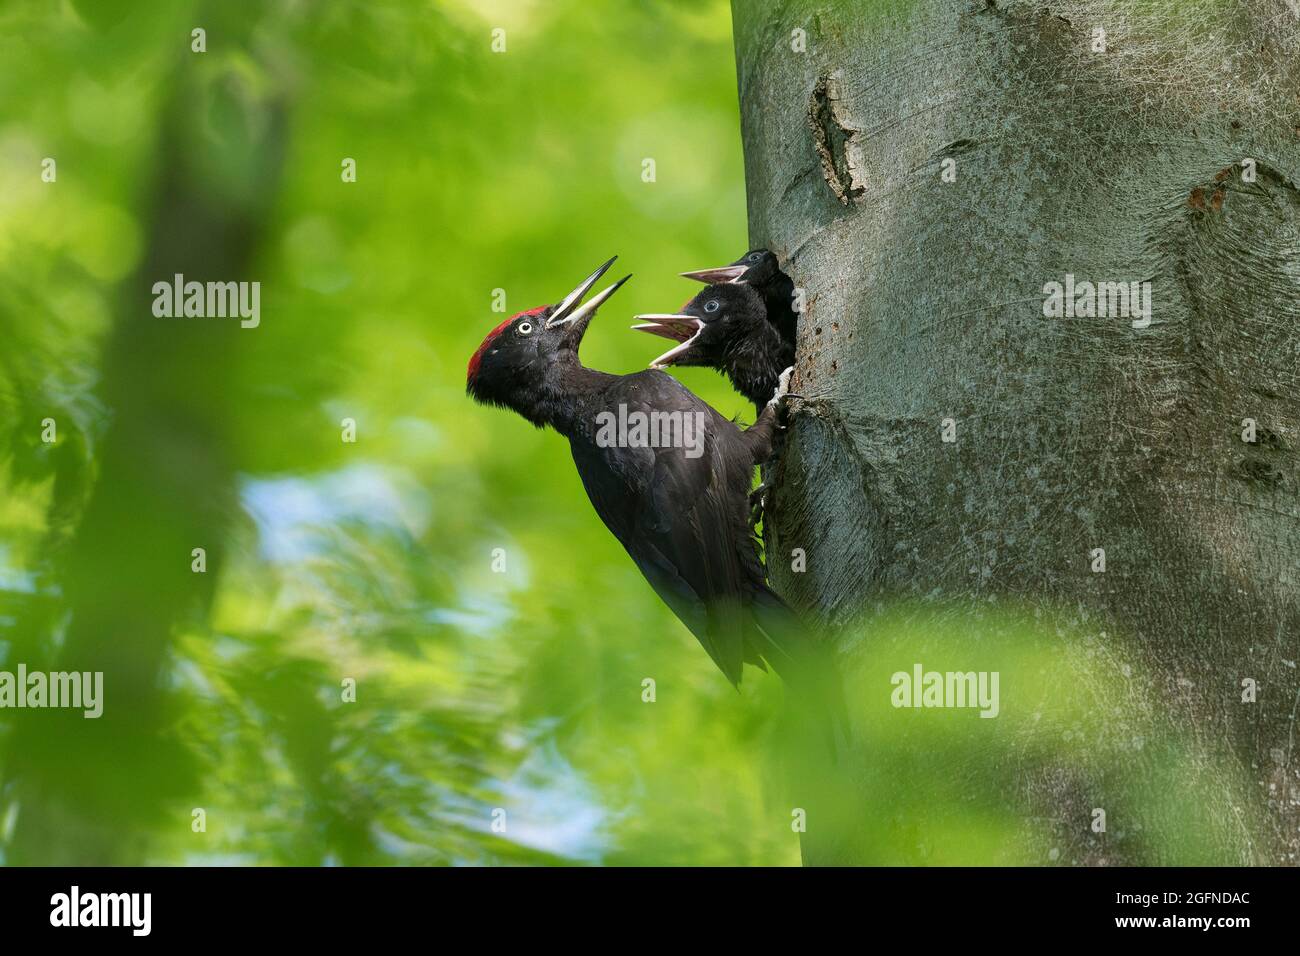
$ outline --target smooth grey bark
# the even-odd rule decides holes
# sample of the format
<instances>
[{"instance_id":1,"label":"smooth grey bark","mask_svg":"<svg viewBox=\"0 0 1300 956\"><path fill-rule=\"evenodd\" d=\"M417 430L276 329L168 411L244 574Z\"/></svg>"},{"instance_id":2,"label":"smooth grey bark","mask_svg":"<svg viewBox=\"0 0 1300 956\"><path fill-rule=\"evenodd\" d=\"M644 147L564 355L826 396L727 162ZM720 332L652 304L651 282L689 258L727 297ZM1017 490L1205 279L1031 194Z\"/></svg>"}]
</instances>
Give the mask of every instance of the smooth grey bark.
<instances>
[{"instance_id":1,"label":"smooth grey bark","mask_svg":"<svg viewBox=\"0 0 1300 956\"><path fill-rule=\"evenodd\" d=\"M1266 822L1213 849L1221 862L1300 861L1300 754L1294 749L1300 689L1300 285L1300 7L1292 0L863 0L859 2L732 0L752 246L772 247L806 296L794 389L800 396L769 510L771 571L787 598L867 635L875 609L897 601L968 606L1003 600L1066 612L1074 634L1136 656L1152 677L1136 697L1233 762ZM1150 280L1154 311L1146 329L1123 317L1046 318L1045 283ZM1131 862L1122 845L1100 850L1060 781L1025 776L1009 782L1053 828L1065 862ZM810 825L807 862L852 862L850 833L815 841ZM805 548L808 570L793 574L784 556ZM1258 701L1242 702L1244 678L1258 682ZM1092 549L1105 548L1106 572L1093 572ZM1246 418L1257 422L1255 442L1242 441ZM943 419L952 419L956 441L942 441ZM840 648L851 670L855 647Z\"/></svg>"}]
</instances>

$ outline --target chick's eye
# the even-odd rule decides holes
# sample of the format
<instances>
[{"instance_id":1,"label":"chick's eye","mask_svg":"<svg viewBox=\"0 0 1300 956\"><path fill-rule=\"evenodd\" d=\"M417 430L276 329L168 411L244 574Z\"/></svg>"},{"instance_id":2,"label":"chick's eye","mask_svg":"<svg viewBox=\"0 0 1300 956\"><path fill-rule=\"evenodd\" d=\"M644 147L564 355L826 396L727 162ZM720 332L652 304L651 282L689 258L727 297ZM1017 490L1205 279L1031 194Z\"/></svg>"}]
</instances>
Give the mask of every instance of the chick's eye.
<instances>
[{"instance_id":1,"label":"chick's eye","mask_svg":"<svg viewBox=\"0 0 1300 956\"><path fill-rule=\"evenodd\" d=\"M526 321L518 324L517 331L521 334L526 335L531 333L533 327L531 323Z\"/></svg>"},{"instance_id":2,"label":"chick's eye","mask_svg":"<svg viewBox=\"0 0 1300 956\"><path fill-rule=\"evenodd\" d=\"M720 308L720 304L718 300L709 300L704 306L704 311L708 313L714 313Z\"/></svg>"},{"instance_id":3,"label":"chick's eye","mask_svg":"<svg viewBox=\"0 0 1300 956\"><path fill-rule=\"evenodd\" d=\"M748 261L753 262L757 262L761 257L761 253L754 253L748 256Z\"/></svg>"}]
</instances>

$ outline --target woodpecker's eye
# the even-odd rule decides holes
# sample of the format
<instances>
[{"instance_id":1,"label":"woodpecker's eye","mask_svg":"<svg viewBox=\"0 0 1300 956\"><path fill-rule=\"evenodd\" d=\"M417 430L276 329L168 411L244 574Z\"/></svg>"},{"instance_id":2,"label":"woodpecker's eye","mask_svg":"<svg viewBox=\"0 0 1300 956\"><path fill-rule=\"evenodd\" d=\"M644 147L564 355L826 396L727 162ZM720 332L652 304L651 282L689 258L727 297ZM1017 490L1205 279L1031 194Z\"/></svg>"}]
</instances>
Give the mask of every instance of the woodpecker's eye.
<instances>
[{"instance_id":1,"label":"woodpecker's eye","mask_svg":"<svg viewBox=\"0 0 1300 956\"><path fill-rule=\"evenodd\" d=\"M759 261L761 257L761 253L754 253L748 256L748 261L753 262Z\"/></svg>"},{"instance_id":2,"label":"woodpecker's eye","mask_svg":"<svg viewBox=\"0 0 1300 956\"><path fill-rule=\"evenodd\" d=\"M525 335L530 334L533 329L532 323L526 321L521 323L516 327L519 334Z\"/></svg>"},{"instance_id":3,"label":"woodpecker's eye","mask_svg":"<svg viewBox=\"0 0 1300 956\"><path fill-rule=\"evenodd\" d=\"M704 306L704 311L708 313L714 313L720 308L720 304L718 300L709 300Z\"/></svg>"}]
</instances>

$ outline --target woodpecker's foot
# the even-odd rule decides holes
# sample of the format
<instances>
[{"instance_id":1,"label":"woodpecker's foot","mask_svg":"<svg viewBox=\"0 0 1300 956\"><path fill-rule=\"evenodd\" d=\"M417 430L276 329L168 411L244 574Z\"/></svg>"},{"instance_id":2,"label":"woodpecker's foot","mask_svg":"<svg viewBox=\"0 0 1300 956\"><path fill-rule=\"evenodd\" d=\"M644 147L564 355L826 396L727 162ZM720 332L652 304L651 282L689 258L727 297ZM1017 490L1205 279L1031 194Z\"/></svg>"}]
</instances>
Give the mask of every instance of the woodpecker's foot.
<instances>
[{"instance_id":1,"label":"woodpecker's foot","mask_svg":"<svg viewBox=\"0 0 1300 956\"><path fill-rule=\"evenodd\" d=\"M769 406L775 406L779 409L784 403L789 393L789 384L795 368L792 366L787 368L780 374L778 384L772 398L769 402Z\"/></svg>"},{"instance_id":2,"label":"woodpecker's foot","mask_svg":"<svg viewBox=\"0 0 1300 956\"><path fill-rule=\"evenodd\" d=\"M767 483L763 482L750 493L749 498L751 531L755 529L763 519L766 500Z\"/></svg>"},{"instance_id":3,"label":"woodpecker's foot","mask_svg":"<svg viewBox=\"0 0 1300 956\"><path fill-rule=\"evenodd\" d=\"M789 399L803 397L789 391L789 384L795 370L792 366L785 369L780 375L778 385L768 405L775 410L778 429L784 430L789 417L789 408L788 403Z\"/></svg>"}]
</instances>

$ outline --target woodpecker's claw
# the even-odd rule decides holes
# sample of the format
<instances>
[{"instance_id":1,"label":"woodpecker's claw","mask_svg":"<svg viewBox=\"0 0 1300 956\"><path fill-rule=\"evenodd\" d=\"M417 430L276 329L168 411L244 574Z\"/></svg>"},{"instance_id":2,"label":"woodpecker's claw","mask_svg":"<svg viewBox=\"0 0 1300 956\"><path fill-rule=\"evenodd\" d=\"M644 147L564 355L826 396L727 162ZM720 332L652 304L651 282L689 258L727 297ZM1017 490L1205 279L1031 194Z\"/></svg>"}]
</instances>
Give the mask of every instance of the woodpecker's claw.
<instances>
[{"instance_id":1,"label":"woodpecker's claw","mask_svg":"<svg viewBox=\"0 0 1300 956\"><path fill-rule=\"evenodd\" d=\"M739 281L749 267L745 266L731 265L722 267L679 273L683 277L696 280L706 284L710 284Z\"/></svg>"},{"instance_id":2,"label":"woodpecker's claw","mask_svg":"<svg viewBox=\"0 0 1300 956\"><path fill-rule=\"evenodd\" d=\"M618 257L614 256L604 263L564 298L547 320L546 327L551 328L561 324L570 323L593 312L601 304L624 282L626 278L599 293L596 297L585 305L578 307L582 300L599 279L605 274Z\"/></svg>"},{"instance_id":3,"label":"woodpecker's claw","mask_svg":"<svg viewBox=\"0 0 1300 956\"><path fill-rule=\"evenodd\" d=\"M778 385L771 400L768 402L769 406L780 406L789 396L789 384L795 369L792 366L785 369L780 375Z\"/></svg>"},{"instance_id":4,"label":"woodpecker's claw","mask_svg":"<svg viewBox=\"0 0 1300 956\"><path fill-rule=\"evenodd\" d=\"M751 532L762 521L765 513L766 501L767 483L763 482L750 493L749 498Z\"/></svg>"}]
</instances>

